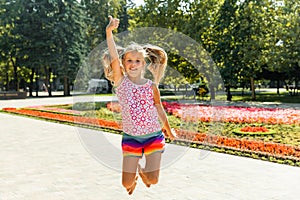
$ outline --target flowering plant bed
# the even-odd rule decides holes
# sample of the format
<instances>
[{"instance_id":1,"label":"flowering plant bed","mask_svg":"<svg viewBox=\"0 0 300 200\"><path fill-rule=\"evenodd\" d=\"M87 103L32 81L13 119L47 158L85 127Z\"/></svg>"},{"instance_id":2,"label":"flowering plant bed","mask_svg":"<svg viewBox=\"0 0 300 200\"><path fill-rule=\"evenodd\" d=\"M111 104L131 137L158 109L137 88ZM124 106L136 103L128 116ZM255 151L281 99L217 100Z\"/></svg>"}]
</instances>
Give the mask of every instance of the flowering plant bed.
<instances>
[{"instance_id":1,"label":"flowering plant bed","mask_svg":"<svg viewBox=\"0 0 300 200\"><path fill-rule=\"evenodd\" d=\"M243 154L235 153L238 155L246 155L250 157L257 158L263 157L264 159L272 161L277 161L281 163L288 163L292 165L300 166L300 147L298 147L282 144L268 142L268 143L262 141L248 140L235 138L231 138L224 136L210 135L203 133L199 133L184 131L177 131L179 138L183 138L187 141L193 141L189 144L193 147L197 147L201 146L201 148L212 149L221 152L227 152L238 151Z\"/></svg>"},{"instance_id":2,"label":"flowering plant bed","mask_svg":"<svg viewBox=\"0 0 300 200\"><path fill-rule=\"evenodd\" d=\"M194 148L199 148L255 158L293 165L300 166L300 142L299 131L300 133L299 123L296 119L300 116L299 112L295 111L292 112L292 118L295 124L282 120L273 119L261 118L260 123L253 123L254 115L262 115L258 112L275 112L278 116L278 109L263 109L249 108L247 109L235 107L217 107L227 114L218 118L216 123L220 123L224 124L223 131L217 131L213 134L207 132L207 129L216 118L211 117L211 112L213 108L209 106L196 106L164 103L165 108L169 115L171 126L176 128L178 139L172 143L183 145L188 145ZM121 124L115 121L114 112L120 113L120 108L118 103L112 102L105 104L108 107L97 107L97 110L90 111L86 108L85 111L69 110L65 108L73 106L63 106L64 109L58 106L51 106L51 110L46 106L23 108L18 109L14 108L4 108L3 111L6 112L30 116L82 126L110 130L121 134L122 129ZM179 123L186 123L190 126L190 122L198 124L198 129L196 132L192 130L185 130ZM234 117L230 113L234 113L234 109L238 110L239 114L244 109L249 115L238 118ZM192 115L188 116L185 112L189 113L189 109L193 109ZM230 109L229 114L225 109ZM283 117L284 111L280 111ZM274 124L276 120L279 124Z\"/></svg>"},{"instance_id":3,"label":"flowering plant bed","mask_svg":"<svg viewBox=\"0 0 300 200\"><path fill-rule=\"evenodd\" d=\"M247 127L238 128L234 129L233 132L233 133L245 135L271 135L276 133L277 132L271 129L265 128L267 127L257 126L245 126Z\"/></svg>"},{"instance_id":4,"label":"flowering plant bed","mask_svg":"<svg viewBox=\"0 0 300 200\"><path fill-rule=\"evenodd\" d=\"M68 105L59 105L59 107L55 106L48 105L50 106L45 105L43 106L30 106L26 108L28 109L40 111L53 113L74 115L82 115L82 112L80 111L68 109L62 108L60 107L66 106Z\"/></svg>"},{"instance_id":5,"label":"flowering plant bed","mask_svg":"<svg viewBox=\"0 0 300 200\"><path fill-rule=\"evenodd\" d=\"M121 130L121 125L116 122L103 119L87 117L83 116L79 116L61 113L61 114L51 112L35 110L24 108L17 109L15 108L3 108L3 111L17 114L35 117L41 118L54 121L68 122L71 123L83 125L94 126L106 128L114 130Z\"/></svg>"},{"instance_id":6,"label":"flowering plant bed","mask_svg":"<svg viewBox=\"0 0 300 200\"><path fill-rule=\"evenodd\" d=\"M207 122L214 121L221 121L231 123L254 123L277 124L289 124L300 125L300 110L292 109L270 108L239 107L233 106L221 106L199 105L195 105L181 104L174 102L168 102L164 101L163 104L165 108L168 113L180 118L184 120L192 113L195 121L203 121Z\"/></svg>"}]
</instances>

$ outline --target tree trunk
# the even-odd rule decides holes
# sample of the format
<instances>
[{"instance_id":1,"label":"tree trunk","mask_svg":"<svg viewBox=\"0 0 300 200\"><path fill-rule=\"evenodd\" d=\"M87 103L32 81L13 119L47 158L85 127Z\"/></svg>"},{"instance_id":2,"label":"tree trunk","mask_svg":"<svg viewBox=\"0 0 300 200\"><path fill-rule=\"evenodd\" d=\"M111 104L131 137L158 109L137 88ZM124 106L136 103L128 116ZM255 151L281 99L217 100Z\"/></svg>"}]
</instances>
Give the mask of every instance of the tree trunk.
<instances>
[{"instance_id":1,"label":"tree trunk","mask_svg":"<svg viewBox=\"0 0 300 200\"><path fill-rule=\"evenodd\" d=\"M277 80L277 95L281 94L280 93L279 89L280 87L280 80Z\"/></svg>"},{"instance_id":2,"label":"tree trunk","mask_svg":"<svg viewBox=\"0 0 300 200\"><path fill-rule=\"evenodd\" d=\"M38 75L39 77L38 70L36 70L35 75L36 73L35 83L36 93L36 97L38 97L39 85L39 79Z\"/></svg>"},{"instance_id":3,"label":"tree trunk","mask_svg":"<svg viewBox=\"0 0 300 200\"><path fill-rule=\"evenodd\" d=\"M250 79L251 85L252 97L251 95L252 100L256 100L255 88L254 83L254 79L252 76Z\"/></svg>"},{"instance_id":4,"label":"tree trunk","mask_svg":"<svg viewBox=\"0 0 300 200\"><path fill-rule=\"evenodd\" d=\"M33 95L33 87L34 73L34 68L31 69L30 79L29 94L30 97L34 96Z\"/></svg>"},{"instance_id":5,"label":"tree trunk","mask_svg":"<svg viewBox=\"0 0 300 200\"><path fill-rule=\"evenodd\" d=\"M8 91L9 89L9 73L8 75L9 67L9 63L7 63L6 68L6 80L5 91Z\"/></svg>"},{"instance_id":6,"label":"tree trunk","mask_svg":"<svg viewBox=\"0 0 300 200\"><path fill-rule=\"evenodd\" d=\"M14 82L12 83L14 83L14 87L15 91L19 91L18 76L17 72L17 68L16 64L11 56L11 60L13 67L14 71L13 69L14 78Z\"/></svg>"},{"instance_id":7,"label":"tree trunk","mask_svg":"<svg viewBox=\"0 0 300 200\"><path fill-rule=\"evenodd\" d=\"M52 84L51 80L52 68L49 68L49 76L48 80L49 80L48 90L49 96L52 96Z\"/></svg>"},{"instance_id":8,"label":"tree trunk","mask_svg":"<svg viewBox=\"0 0 300 200\"><path fill-rule=\"evenodd\" d=\"M242 96L244 96L244 91L245 87L243 85L242 90Z\"/></svg>"},{"instance_id":9,"label":"tree trunk","mask_svg":"<svg viewBox=\"0 0 300 200\"><path fill-rule=\"evenodd\" d=\"M231 101L232 99L231 91L230 90L230 86L226 86L227 96L227 101Z\"/></svg>"},{"instance_id":10,"label":"tree trunk","mask_svg":"<svg viewBox=\"0 0 300 200\"><path fill-rule=\"evenodd\" d=\"M68 77L65 76L64 79L64 96L70 96L70 90L69 81Z\"/></svg>"},{"instance_id":11,"label":"tree trunk","mask_svg":"<svg viewBox=\"0 0 300 200\"><path fill-rule=\"evenodd\" d=\"M51 68L49 68L45 67L46 77L46 78L45 82L49 97L50 96L52 96L51 85L50 79L51 75Z\"/></svg>"}]
</instances>

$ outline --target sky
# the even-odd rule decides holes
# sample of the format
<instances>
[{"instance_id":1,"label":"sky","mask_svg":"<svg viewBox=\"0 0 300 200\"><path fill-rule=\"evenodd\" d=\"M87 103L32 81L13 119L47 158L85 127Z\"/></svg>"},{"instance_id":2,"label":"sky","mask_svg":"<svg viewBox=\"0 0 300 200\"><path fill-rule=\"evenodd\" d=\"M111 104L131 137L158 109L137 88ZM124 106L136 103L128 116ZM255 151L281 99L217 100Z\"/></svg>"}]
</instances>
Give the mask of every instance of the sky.
<instances>
[{"instance_id":1,"label":"sky","mask_svg":"<svg viewBox=\"0 0 300 200\"><path fill-rule=\"evenodd\" d=\"M132 0L133 2L134 3L138 6L142 4L144 1L145 0Z\"/></svg>"}]
</instances>

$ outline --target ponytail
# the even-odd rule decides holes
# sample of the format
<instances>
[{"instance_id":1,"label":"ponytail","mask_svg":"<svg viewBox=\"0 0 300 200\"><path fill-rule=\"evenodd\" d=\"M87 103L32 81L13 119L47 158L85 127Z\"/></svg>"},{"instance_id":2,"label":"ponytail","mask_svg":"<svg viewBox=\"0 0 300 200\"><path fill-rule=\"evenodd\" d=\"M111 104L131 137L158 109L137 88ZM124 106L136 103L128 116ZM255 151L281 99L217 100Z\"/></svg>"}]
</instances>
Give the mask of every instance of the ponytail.
<instances>
[{"instance_id":1,"label":"ponytail","mask_svg":"<svg viewBox=\"0 0 300 200\"><path fill-rule=\"evenodd\" d=\"M144 49L146 50L150 63L147 68L152 73L154 80L152 81L158 85L162 78L163 78L164 74L167 64L167 55L165 51L161 48L160 47L148 44L146 45L144 45Z\"/></svg>"}]
</instances>

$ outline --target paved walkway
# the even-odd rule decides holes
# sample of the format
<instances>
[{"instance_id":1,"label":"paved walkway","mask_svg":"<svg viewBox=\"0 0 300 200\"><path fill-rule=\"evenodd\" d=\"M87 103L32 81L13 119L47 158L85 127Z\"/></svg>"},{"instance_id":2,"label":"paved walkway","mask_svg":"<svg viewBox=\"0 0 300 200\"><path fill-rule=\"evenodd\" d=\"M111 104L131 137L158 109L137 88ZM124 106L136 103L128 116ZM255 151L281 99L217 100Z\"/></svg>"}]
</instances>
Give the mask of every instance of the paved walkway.
<instances>
[{"instance_id":1,"label":"paved walkway","mask_svg":"<svg viewBox=\"0 0 300 200\"><path fill-rule=\"evenodd\" d=\"M267 200L271 199L278 200L298 200L300 196L300 168L283 165L252 159L193 149L184 148L169 144L163 158L163 167L158 185L146 188L139 178L137 187L132 196L128 196L121 184L121 174L120 170L121 154L119 147L121 139L119 135L65 125L6 114L0 114L0 200L62 200L113 200L133 199L140 200L160 199L167 200L232 200ZM56 104L73 102L73 98L49 98L20 100L0 101L0 107L22 106L42 104ZM175 156L173 162L168 158Z\"/></svg>"}]
</instances>

